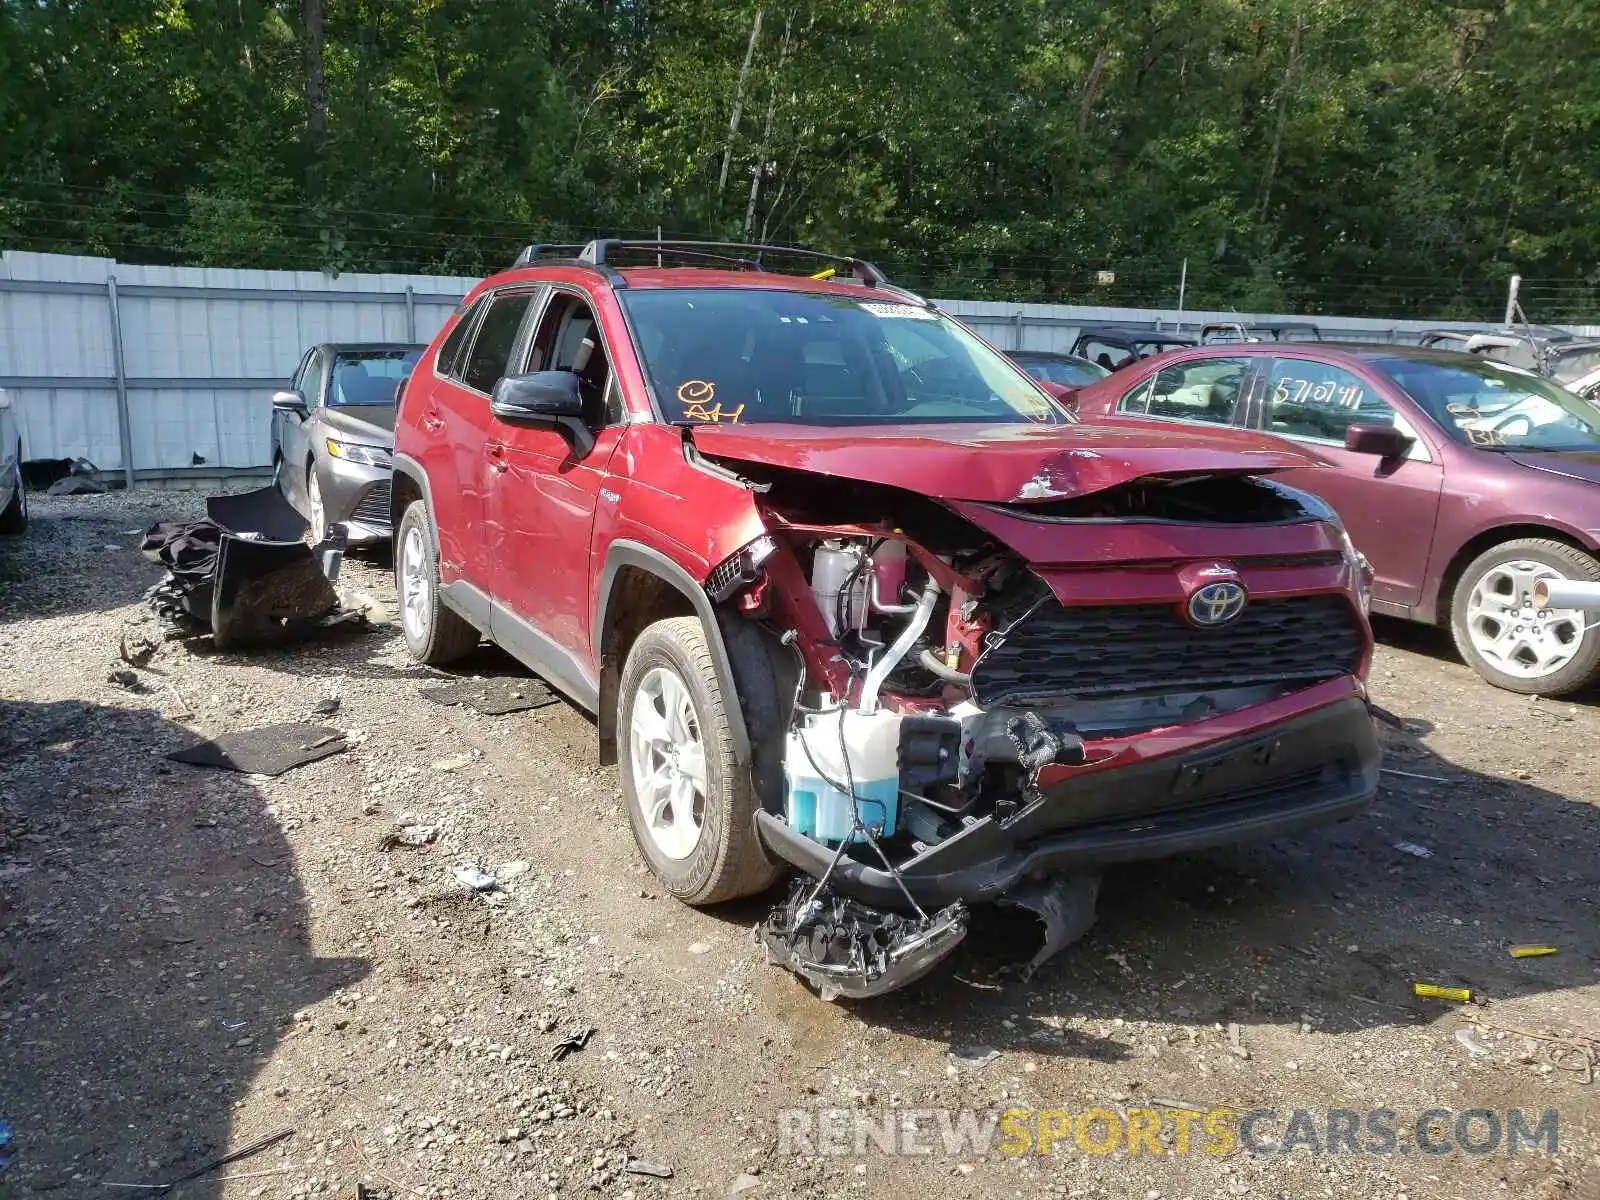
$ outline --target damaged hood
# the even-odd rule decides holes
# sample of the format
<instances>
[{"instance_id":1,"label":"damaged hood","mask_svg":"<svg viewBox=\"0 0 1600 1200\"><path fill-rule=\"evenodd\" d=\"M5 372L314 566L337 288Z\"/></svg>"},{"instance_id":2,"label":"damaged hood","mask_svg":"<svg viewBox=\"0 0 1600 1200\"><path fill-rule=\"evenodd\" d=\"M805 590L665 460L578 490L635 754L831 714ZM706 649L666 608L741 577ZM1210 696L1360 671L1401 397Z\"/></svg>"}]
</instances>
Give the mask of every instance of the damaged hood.
<instances>
[{"instance_id":1,"label":"damaged hood","mask_svg":"<svg viewBox=\"0 0 1600 1200\"><path fill-rule=\"evenodd\" d=\"M699 425L691 433L699 452L716 459L792 469L900 488L942 500L1012 503L1081 496L1149 476L1252 474L1327 465L1321 457L1277 438L1235 429L1203 429L1129 422L1118 426L1079 424L1043 425L966 423L832 427L791 424Z\"/></svg>"}]
</instances>

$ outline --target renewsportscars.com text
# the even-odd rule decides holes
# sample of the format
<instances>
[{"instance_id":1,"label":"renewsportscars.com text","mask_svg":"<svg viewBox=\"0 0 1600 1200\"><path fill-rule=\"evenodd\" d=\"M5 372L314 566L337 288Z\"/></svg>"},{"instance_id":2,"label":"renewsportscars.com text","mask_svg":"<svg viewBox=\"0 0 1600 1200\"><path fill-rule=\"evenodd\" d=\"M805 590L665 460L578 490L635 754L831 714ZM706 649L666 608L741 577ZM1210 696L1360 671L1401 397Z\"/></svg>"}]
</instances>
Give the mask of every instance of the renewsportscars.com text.
<instances>
[{"instance_id":1,"label":"renewsportscars.com text","mask_svg":"<svg viewBox=\"0 0 1600 1200\"><path fill-rule=\"evenodd\" d=\"M1389 1109L1196 1109L1172 1107L1067 1110L1014 1107L1002 1110L895 1108L873 1111L840 1108L788 1109L778 1113L778 1152L798 1155L859 1156L871 1153L908 1156L949 1155L1147 1154L1270 1155L1300 1151L1316 1155L1473 1154L1558 1153L1559 1111L1430 1108L1408 1116Z\"/></svg>"}]
</instances>

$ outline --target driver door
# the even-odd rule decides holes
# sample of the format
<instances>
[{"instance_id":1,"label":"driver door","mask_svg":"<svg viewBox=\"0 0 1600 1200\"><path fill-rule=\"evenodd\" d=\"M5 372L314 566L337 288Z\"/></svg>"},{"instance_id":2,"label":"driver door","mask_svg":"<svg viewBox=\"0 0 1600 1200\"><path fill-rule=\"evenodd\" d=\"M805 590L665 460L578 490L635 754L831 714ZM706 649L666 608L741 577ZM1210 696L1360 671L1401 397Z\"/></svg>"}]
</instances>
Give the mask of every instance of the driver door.
<instances>
[{"instance_id":1,"label":"driver door","mask_svg":"<svg viewBox=\"0 0 1600 1200\"><path fill-rule=\"evenodd\" d=\"M513 361L513 373L568 369L577 373L585 408L584 424L594 441L585 454L570 432L548 425L491 419L486 444L486 519L494 598L492 634L495 640L564 689L594 685L590 591L595 516L611 458L626 427L626 415L607 349L588 296L553 288L539 315L525 355Z\"/></svg>"},{"instance_id":2,"label":"driver door","mask_svg":"<svg viewBox=\"0 0 1600 1200\"><path fill-rule=\"evenodd\" d=\"M1272 477L1320 496L1337 511L1357 549L1367 556L1375 573L1373 600L1392 609L1409 609L1421 601L1443 482L1442 464L1379 381L1340 366L1307 359L1283 357L1272 360L1260 403L1261 429L1306 444L1335 467L1282 472ZM1407 455L1390 460L1345 449L1344 432L1352 424L1395 425L1414 440Z\"/></svg>"}]
</instances>

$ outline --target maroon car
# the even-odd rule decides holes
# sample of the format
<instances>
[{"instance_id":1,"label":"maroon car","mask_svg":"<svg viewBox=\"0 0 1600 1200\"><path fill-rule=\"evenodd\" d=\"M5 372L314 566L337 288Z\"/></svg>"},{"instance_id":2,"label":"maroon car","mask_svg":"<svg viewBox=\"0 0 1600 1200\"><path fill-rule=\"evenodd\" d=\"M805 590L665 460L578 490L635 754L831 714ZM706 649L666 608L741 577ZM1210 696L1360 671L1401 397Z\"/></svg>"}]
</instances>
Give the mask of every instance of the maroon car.
<instances>
[{"instance_id":1,"label":"maroon car","mask_svg":"<svg viewBox=\"0 0 1600 1200\"><path fill-rule=\"evenodd\" d=\"M1337 469L1287 472L1274 477L1314 492L1334 506L1375 571L1373 611L1451 628L1462 655L1486 680L1513 691L1554 695L1577 689L1600 673L1600 630L1578 611L1540 608L1532 598L1538 579L1600 580L1600 408L1529 371L1474 355L1411 346L1211 345L1156 357L1078 392L1078 411L1086 420L1119 422L1124 417L1267 431L1314 449Z\"/></svg>"},{"instance_id":2,"label":"maroon car","mask_svg":"<svg viewBox=\"0 0 1600 1200\"><path fill-rule=\"evenodd\" d=\"M443 665L488 636L594 715L600 755L619 764L623 799L642 858L675 896L698 905L758 893L795 867L801 880L762 928L769 954L831 994L872 995L917 978L962 940L968 903L1003 901L1041 914L1050 954L1088 928L1099 874L1108 865L1299 831L1361 812L1377 788L1378 752L1363 682L1372 644L1363 609L1368 581L1332 510L1314 497L1258 477L1316 461L1280 439L1177 428L1081 426L1015 365L935 307L890 285L870 264L774 247L600 242L526 252L524 263L479 285L419 361L398 407L392 490L402 633L418 661Z\"/></svg>"}]
</instances>

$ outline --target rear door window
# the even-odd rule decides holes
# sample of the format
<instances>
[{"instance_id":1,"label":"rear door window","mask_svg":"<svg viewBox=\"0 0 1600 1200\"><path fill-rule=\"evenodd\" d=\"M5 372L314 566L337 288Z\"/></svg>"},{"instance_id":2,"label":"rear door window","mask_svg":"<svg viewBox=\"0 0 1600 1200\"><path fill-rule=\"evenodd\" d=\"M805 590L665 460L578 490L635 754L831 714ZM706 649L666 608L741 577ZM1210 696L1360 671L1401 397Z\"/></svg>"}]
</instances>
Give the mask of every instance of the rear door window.
<instances>
[{"instance_id":1,"label":"rear door window","mask_svg":"<svg viewBox=\"0 0 1600 1200\"><path fill-rule=\"evenodd\" d=\"M1169 364L1123 396L1116 410L1124 415L1151 416L1221 425L1235 424L1249 369L1249 360L1244 358L1208 358Z\"/></svg>"},{"instance_id":2,"label":"rear door window","mask_svg":"<svg viewBox=\"0 0 1600 1200\"><path fill-rule=\"evenodd\" d=\"M529 292L500 294L493 298L474 338L463 369L458 373L466 386L485 394L490 393L504 374L531 300Z\"/></svg>"},{"instance_id":3,"label":"rear door window","mask_svg":"<svg viewBox=\"0 0 1600 1200\"><path fill-rule=\"evenodd\" d=\"M458 368L466 364L458 362L474 325L487 303L487 297L481 297L464 312L441 346L435 369L442 375L460 378Z\"/></svg>"}]
</instances>

